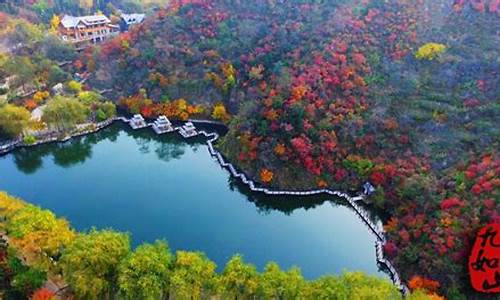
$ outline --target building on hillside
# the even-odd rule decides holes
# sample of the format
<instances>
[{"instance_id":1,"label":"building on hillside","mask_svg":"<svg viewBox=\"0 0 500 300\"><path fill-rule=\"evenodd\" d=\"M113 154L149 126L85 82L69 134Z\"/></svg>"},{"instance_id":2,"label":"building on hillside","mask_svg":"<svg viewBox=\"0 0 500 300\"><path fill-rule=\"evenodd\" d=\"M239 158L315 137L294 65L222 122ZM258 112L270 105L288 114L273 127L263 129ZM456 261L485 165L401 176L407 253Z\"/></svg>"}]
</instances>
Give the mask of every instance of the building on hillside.
<instances>
[{"instance_id":1,"label":"building on hillside","mask_svg":"<svg viewBox=\"0 0 500 300\"><path fill-rule=\"evenodd\" d=\"M77 48L82 48L91 43L94 44L99 43L114 36L119 33L119 26L111 24L109 18L104 15L93 15L77 17L66 15L61 20L58 30L58 33L62 40L75 44Z\"/></svg>"},{"instance_id":2,"label":"building on hillside","mask_svg":"<svg viewBox=\"0 0 500 300\"><path fill-rule=\"evenodd\" d=\"M142 23L143 22L145 18L145 14L141 14L136 13L132 14L121 14L120 26L120 30L123 32L128 31L131 26Z\"/></svg>"}]
</instances>

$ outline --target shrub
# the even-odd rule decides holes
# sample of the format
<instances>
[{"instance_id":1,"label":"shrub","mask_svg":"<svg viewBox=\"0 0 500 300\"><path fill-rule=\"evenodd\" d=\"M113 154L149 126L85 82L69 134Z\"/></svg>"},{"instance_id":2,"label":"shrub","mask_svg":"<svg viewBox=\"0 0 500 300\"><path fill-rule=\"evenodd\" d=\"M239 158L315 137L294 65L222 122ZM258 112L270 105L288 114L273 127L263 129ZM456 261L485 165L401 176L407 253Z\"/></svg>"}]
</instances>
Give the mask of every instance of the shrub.
<instances>
[{"instance_id":1,"label":"shrub","mask_svg":"<svg viewBox=\"0 0 500 300\"><path fill-rule=\"evenodd\" d=\"M434 43L427 43L419 48L416 53L415 56L416 58L421 60L424 59L428 60L432 60L437 57L441 54L446 50L446 46L444 44Z\"/></svg>"},{"instance_id":2,"label":"shrub","mask_svg":"<svg viewBox=\"0 0 500 300\"><path fill-rule=\"evenodd\" d=\"M31 145L35 143L36 141L36 137L32 135L26 135L23 139L24 144L29 145Z\"/></svg>"}]
</instances>

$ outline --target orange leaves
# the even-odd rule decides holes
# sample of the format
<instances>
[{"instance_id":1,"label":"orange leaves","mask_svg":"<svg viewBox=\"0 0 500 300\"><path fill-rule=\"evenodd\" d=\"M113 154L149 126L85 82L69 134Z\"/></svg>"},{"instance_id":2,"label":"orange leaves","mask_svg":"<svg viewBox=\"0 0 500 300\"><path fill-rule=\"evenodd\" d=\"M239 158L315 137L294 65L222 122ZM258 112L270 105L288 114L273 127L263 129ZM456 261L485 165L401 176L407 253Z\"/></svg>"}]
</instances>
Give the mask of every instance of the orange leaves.
<instances>
[{"instance_id":1,"label":"orange leaves","mask_svg":"<svg viewBox=\"0 0 500 300\"><path fill-rule=\"evenodd\" d=\"M275 154L279 156L283 156L285 154L286 150L286 148L284 144L278 144L274 149Z\"/></svg>"},{"instance_id":2,"label":"orange leaves","mask_svg":"<svg viewBox=\"0 0 500 300\"><path fill-rule=\"evenodd\" d=\"M388 118L383 121L383 123L384 129L389 130L394 130L398 128L399 126L397 120L394 118Z\"/></svg>"},{"instance_id":3,"label":"orange leaves","mask_svg":"<svg viewBox=\"0 0 500 300\"><path fill-rule=\"evenodd\" d=\"M397 218L393 217L391 217L385 226L384 224L384 230L389 233L391 232L395 232L396 228L397 229L399 222Z\"/></svg>"},{"instance_id":4,"label":"orange leaves","mask_svg":"<svg viewBox=\"0 0 500 300\"><path fill-rule=\"evenodd\" d=\"M32 99L27 99L29 100L26 100L24 104L25 108L29 110L30 111L34 110L34 109L39 106L38 105L36 101Z\"/></svg>"},{"instance_id":5,"label":"orange leaves","mask_svg":"<svg viewBox=\"0 0 500 300\"><path fill-rule=\"evenodd\" d=\"M34 292L30 299L33 300L54 300L56 299L56 295L51 291L46 288L41 288Z\"/></svg>"},{"instance_id":6,"label":"orange leaves","mask_svg":"<svg viewBox=\"0 0 500 300\"><path fill-rule=\"evenodd\" d=\"M274 174L273 172L269 170L264 168L265 169L261 169L260 174L260 178L263 183L269 183L273 180Z\"/></svg>"},{"instance_id":7,"label":"orange leaves","mask_svg":"<svg viewBox=\"0 0 500 300\"><path fill-rule=\"evenodd\" d=\"M316 185L317 183L317 187L320 188L324 188L328 187L328 185L326 181L322 179L318 179Z\"/></svg>"},{"instance_id":8,"label":"orange leaves","mask_svg":"<svg viewBox=\"0 0 500 300\"><path fill-rule=\"evenodd\" d=\"M308 90L308 87L304 85L301 85L293 87L291 92L292 96L291 97L293 102L295 102L301 100L306 94Z\"/></svg>"},{"instance_id":9,"label":"orange leaves","mask_svg":"<svg viewBox=\"0 0 500 300\"><path fill-rule=\"evenodd\" d=\"M422 277L418 275L416 275L412 277L408 283L408 287L412 290L419 290L417 289L425 290L430 294L432 294L437 291L438 287L439 289L440 283L436 281Z\"/></svg>"},{"instance_id":10,"label":"orange leaves","mask_svg":"<svg viewBox=\"0 0 500 300\"><path fill-rule=\"evenodd\" d=\"M147 118L153 118L160 115L164 115L170 118L176 118L182 120L188 120L192 114L201 114L204 110L201 105L195 106L190 104L184 99L179 99L174 101L162 103L155 103L149 99L144 99L144 95L137 95L131 97L120 99L120 105L133 114L140 113Z\"/></svg>"},{"instance_id":11,"label":"orange leaves","mask_svg":"<svg viewBox=\"0 0 500 300\"><path fill-rule=\"evenodd\" d=\"M270 121L276 121L278 119L279 115L277 111L278 110L273 109L269 109L265 114L266 119L268 119Z\"/></svg>"},{"instance_id":12,"label":"orange leaves","mask_svg":"<svg viewBox=\"0 0 500 300\"><path fill-rule=\"evenodd\" d=\"M453 224L453 220L449 217L443 217L445 218L441 218L440 222L442 226L447 227L451 226Z\"/></svg>"}]
</instances>

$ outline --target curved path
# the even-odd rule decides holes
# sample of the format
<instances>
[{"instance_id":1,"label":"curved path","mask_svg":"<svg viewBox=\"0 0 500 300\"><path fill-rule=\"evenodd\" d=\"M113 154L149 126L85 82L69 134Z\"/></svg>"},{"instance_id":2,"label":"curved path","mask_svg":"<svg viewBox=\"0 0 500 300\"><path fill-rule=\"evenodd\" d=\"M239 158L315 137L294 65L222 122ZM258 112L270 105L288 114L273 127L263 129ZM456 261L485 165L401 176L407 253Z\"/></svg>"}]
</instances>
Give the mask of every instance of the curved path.
<instances>
[{"instance_id":1,"label":"curved path","mask_svg":"<svg viewBox=\"0 0 500 300\"><path fill-rule=\"evenodd\" d=\"M335 190L327 189L319 189L298 191L284 190L274 190L258 186L255 182L247 177L244 173L239 171L230 163L226 161L221 153L214 148L213 144L220 136L215 132L208 132L201 130L189 137L202 135L207 138L207 143L210 154L218 161L221 166L229 170L232 176L238 178L254 192L260 192L269 195L311 196L310 195L326 194L333 195L345 199L354 210L356 214L369 228L377 238L375 246L377 262L388 271L393 282L403 294L407 295L408 289L401 280L399 274L390 261L384 257L383 250L386 240L383 229L373 223L365 209L356 202L365 200L365 195L361 193L353 197L346 193ZM0 155L5 154L19 147L30 147L45 143L66 141L73 137L81 136L96 132L110 125L116 121L120 121L129 124L130 120L124 117L118 117L96 124L89 129L82 131L73 134L62 138L54 136L39 140L35 143L27 146L23 141L19 139L0 146ZM139 128L152 127L154 123L146 123ZM205 123L222 124L217 122L207 121L202 121L199 123ZM179 131L180 127L176 127L174 131ZM191 122L196 123L196 120L190 120Z\"/></svg>"}]
</instances>

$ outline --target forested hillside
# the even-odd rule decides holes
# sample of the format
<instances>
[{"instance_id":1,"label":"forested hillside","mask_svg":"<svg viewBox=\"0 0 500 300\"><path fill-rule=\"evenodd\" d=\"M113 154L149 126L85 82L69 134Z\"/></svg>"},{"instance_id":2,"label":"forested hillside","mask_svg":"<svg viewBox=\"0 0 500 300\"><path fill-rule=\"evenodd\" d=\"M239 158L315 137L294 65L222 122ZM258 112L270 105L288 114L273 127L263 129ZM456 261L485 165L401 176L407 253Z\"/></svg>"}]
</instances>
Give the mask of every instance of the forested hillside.
<instances>
[{"instance_id":1,"label":"forested hillside","mask_svg":"<svg viewBox=\"0 0 500 300\"><path fill-rule=\"evenodd\" d=\"M228 158L266 185L291 188L331 187L356 190L367 180L377 187L371 201L387 215L386 229L389 240L384 251L394 262L411 288L427 287L431 293L436 290L451 297L461 295L478 296L469 287L466 262L474 234L481 225L500 221L498 209L500 202L499 113L499 56L500 42L498 34L499 2L494 0L480 1L451 0L427 1L235 1L185 0L171 2L166 8L160 10L144 24L97 49L87 51L80 56L81 68L94 73L90 85L97 88L113 88L115 99L132 112L141 112L150 118L162 113L183 119L190 116L188 110L172 112L172 104L218 105L219 109L213 116L228 121L229 132L218 146Z\"/></svg>"},{"instance_id":2,"label":"forested hillside","mask_svg":"<svg viewBox=\"0 0 500 300\"><path fill-rule=\"evenodd\" d=\"M117 13L118 10L128 13L132 13L150 11L167 4L170 0L9 0L7 1L0 1L0 11L1 11L37 22L48 23L51 18L55 15L60 15L65 14L76 15L93 14L99 11L108 15Z\"/></svg>"}]
</instances>

